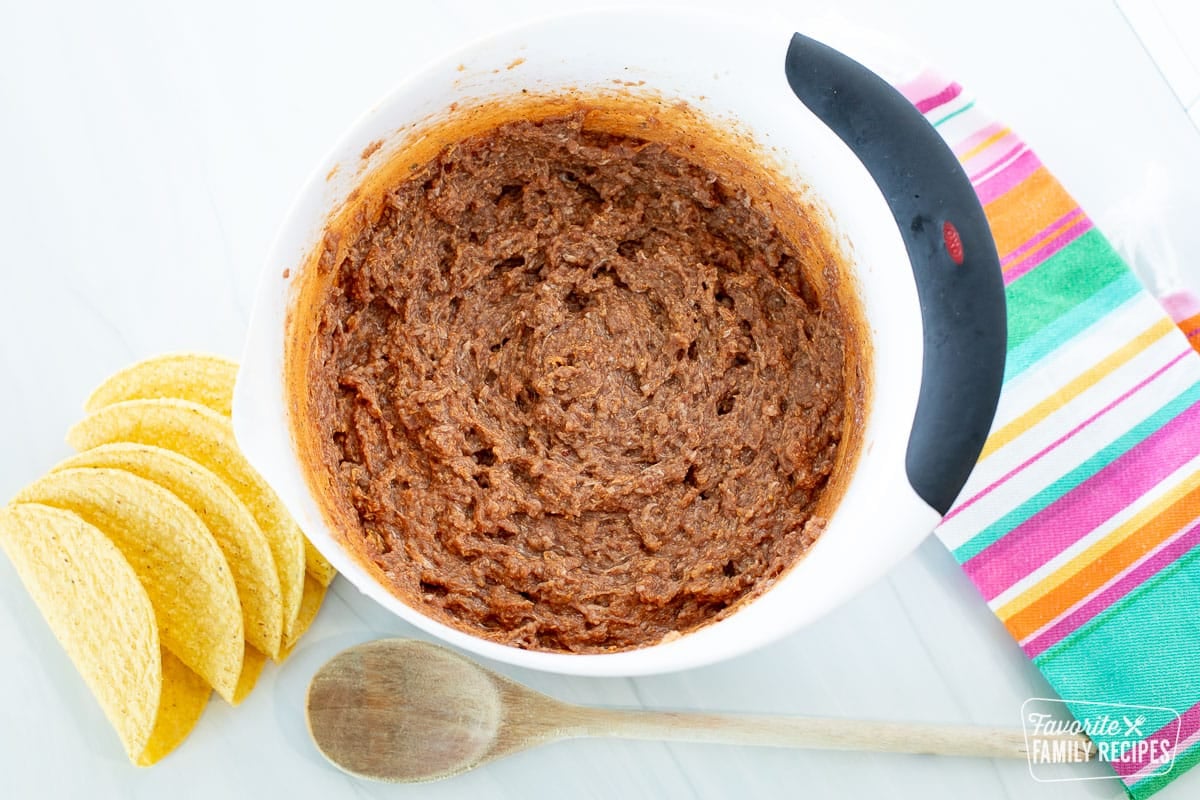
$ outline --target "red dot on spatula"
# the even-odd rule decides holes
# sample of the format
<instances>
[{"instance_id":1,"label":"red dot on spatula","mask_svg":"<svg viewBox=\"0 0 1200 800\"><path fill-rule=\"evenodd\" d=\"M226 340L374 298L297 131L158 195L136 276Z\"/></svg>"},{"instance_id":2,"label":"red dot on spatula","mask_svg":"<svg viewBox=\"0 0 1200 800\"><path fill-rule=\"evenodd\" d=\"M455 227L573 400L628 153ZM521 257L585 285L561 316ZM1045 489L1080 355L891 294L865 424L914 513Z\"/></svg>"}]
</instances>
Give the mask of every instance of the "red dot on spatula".
<instances>
[{"instance_id":1,"label":"red dot on spatula","mask_svg":"<svg viewBox=\"0 0 1200 800\"><path fill-rule=\"evenodd\" d=\"M964 255L961 237L955 226L951 222L945 221L943 227L943 236L945 248L953 261L957 265L962 265L964 262Z\"/></svg>"}]
</instances>

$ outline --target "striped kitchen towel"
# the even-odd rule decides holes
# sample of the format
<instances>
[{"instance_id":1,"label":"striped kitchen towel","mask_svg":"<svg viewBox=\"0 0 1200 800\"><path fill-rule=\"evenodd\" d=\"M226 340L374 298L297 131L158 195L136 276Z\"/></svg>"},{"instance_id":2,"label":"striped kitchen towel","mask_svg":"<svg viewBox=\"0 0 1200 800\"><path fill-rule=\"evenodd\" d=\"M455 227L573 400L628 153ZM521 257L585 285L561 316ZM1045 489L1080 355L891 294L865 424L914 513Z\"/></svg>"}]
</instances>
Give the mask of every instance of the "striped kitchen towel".
<instances>
[{"instance_id":1,"label":"striped kitchen towel","mask_svg":"<svg viewBox=\"0 0 1200 800\"><path fill-rule=\"evenodd\" d=\"M1200 353L1200 298L1188 291L1175 291L1161 298L1161 302L1173 319L1188 338L1194 348Z\"/></svg>"},{"instance_id":2,"label":"striped kitchen towel","mask_svg":"<svg viewBox=\"0 0 1200 800\"><path fill-rule=\"evenodd\" d=\"M937 533L1019 644L1081 721L1093 714L1092 702L1156 707L1133 717L1134 728L1092 735L1099 742L1112 738L1111 763L1131 797L1146 798L1200 760L1200 360L1187 339L1200 346L1200 306L1181 296L1162 304L1149 294L1080 207L1012 130L987 115L959 85L925 72L900 87L959 157L986 211L1000 254L1007 294L1009 336L1005 382L993 428L975 472ZM1177 742L1172 770L1119 745L1119 737Z\"/></svg>"}]
</instances>

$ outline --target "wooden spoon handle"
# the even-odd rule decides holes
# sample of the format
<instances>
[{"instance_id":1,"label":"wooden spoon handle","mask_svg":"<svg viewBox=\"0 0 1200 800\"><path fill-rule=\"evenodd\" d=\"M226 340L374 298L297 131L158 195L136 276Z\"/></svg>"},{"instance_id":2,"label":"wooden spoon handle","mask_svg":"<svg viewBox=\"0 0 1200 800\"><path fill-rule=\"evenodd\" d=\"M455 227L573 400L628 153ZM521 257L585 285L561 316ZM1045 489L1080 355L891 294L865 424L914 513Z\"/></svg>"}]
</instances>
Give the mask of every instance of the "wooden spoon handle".
<instances>
[{"instance_id":1,"label":"wooden spoon handle","mask_svg":"<svg viewBox=\"0 0 1200 800\"><path fill-rule=\"evenodd\" d=\"M995 758L1027 758L1028 748L1025 735L1021 730L978 726L952 726L820 718L683 713L653 711L600 709L582 709L576 735L647 740L660 740L837 750L848 750ZM1056 741L1082 761L1094 756L1095 748L1085 736L1041 737L1053 746Z\"/></svg>"}]
</instances>

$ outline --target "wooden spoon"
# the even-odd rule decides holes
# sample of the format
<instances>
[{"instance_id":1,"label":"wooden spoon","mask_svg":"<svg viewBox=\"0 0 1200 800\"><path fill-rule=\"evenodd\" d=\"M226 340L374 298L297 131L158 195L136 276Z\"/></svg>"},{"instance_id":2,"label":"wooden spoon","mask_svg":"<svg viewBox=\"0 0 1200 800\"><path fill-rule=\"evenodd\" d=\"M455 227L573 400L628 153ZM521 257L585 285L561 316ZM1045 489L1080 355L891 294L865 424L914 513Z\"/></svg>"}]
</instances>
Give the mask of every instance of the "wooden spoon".
<instances>
[{"instance_id":1,"label":"wooden spoon","mask_svg":"<svg viewBox=\"0 0 1200 800\"><path fill-rule=\"evenodd\" d=\"M539 744L573 737L608 737L824 749L933 754L993 758L1026 758L1027 746L1022 730L827 719L586 708L558 701L494 673L445 648L418 640L383 639L348 648L325 664L312 679L306 700L309 730L318 748L333 764L354 775L388 782L422 782L447 778ZM1093 757L1095 748L1085 736L1063 736L1075 752Z\"/></svg>"}]
</instances>

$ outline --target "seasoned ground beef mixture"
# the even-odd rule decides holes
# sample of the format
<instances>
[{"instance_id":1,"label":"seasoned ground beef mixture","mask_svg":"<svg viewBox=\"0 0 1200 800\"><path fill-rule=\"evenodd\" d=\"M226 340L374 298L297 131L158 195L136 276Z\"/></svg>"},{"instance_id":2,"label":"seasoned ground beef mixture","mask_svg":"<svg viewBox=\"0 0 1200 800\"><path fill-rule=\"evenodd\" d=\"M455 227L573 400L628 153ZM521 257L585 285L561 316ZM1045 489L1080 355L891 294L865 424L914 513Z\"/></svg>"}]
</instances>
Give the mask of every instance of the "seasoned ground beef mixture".
<instances>
[{"instance_id":1,"label":"seasoned ground beef mixture","mask_svg":"<svg viewBox=\"0 0 1200 800\"><path fill-rule=\"evenodd\" d=\"M812 290L796 250L738 188L662 144L584 130L581 114L533 122L511 122L455 144L390 190L380 212L334 264L331 243L323 265L337 273L316 306L319 322L308 368L310 403L331 488L352 530L343 532L407 602L462 630L523 648L599 653L648 645L701 626L768 585L803 555L825 524L812 512L834 466L846 411L843 318L835 301Z\"/></svg>"}]
</instances>

